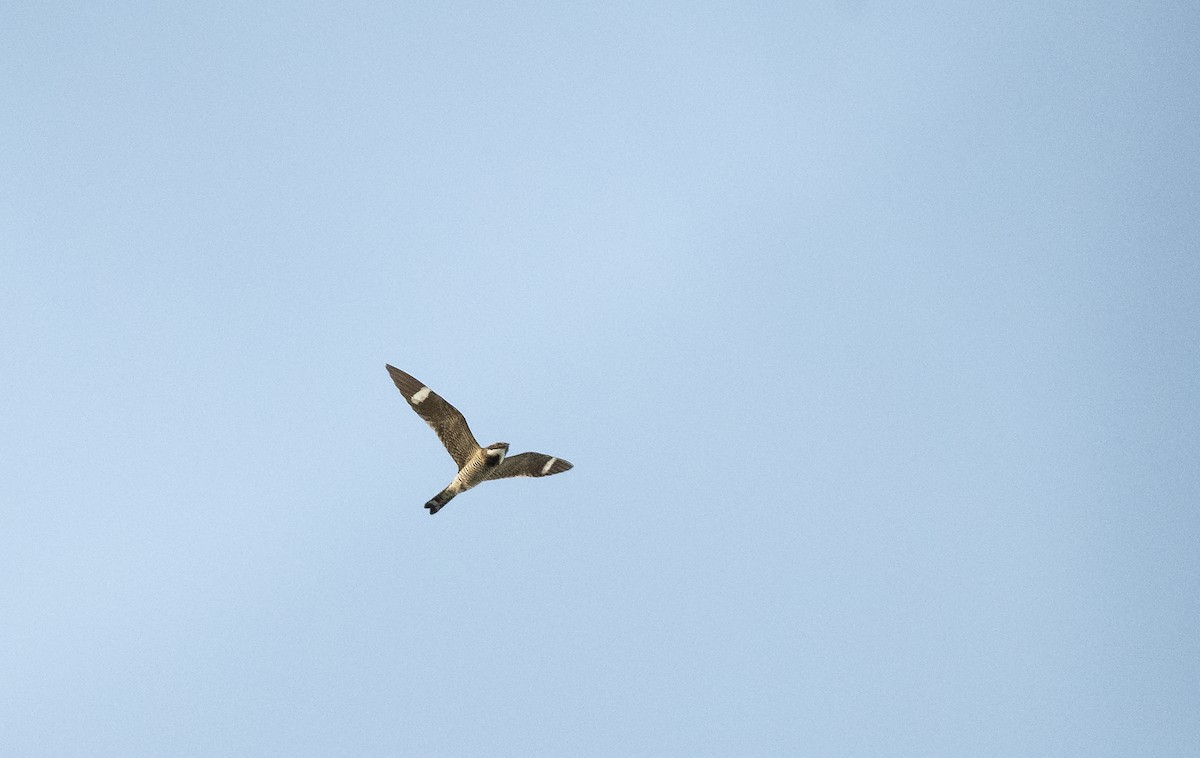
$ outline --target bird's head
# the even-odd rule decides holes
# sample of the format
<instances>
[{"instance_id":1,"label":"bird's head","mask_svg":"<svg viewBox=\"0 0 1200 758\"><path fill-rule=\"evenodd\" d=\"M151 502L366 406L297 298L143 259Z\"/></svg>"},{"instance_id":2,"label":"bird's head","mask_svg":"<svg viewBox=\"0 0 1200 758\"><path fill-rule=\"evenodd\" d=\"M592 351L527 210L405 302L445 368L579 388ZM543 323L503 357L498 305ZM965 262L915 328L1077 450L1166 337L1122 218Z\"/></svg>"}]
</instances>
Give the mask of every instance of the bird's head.
<instances>
[{"instance_id":1,"label":"bird's head","mask_svg":"<svg viewBox=\"0 0 1200 758\"><path fill-rule=\"evenodd\" d=\"M509 448L509 443L503 442L498 442L487 446L484 450L486 455L495 459L497 464L502 461Z\"/></svg>"}]
</instances>

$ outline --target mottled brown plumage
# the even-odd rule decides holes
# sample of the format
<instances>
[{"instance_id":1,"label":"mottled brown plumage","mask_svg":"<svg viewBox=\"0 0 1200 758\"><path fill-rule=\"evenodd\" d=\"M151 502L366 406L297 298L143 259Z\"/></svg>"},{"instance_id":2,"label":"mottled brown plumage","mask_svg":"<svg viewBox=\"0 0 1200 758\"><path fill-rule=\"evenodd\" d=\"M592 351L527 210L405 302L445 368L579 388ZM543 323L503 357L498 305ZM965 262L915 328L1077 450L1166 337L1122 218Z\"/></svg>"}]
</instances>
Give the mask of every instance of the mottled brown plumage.
<instances>
[{"instance_id":1,"label":"mottled brown plumage","mask_svg":"<svg viewBox=\"0 0 1200 758\"><path fill-rule=\"evenodd\" d=\"M520 476L539 477L561 473L573 467L570 462L541 453L529 452L507 456L508 443L501 442L480 448L463 415L454 407L415 378L389 364L386 367L396 386L412 408L435 432L457 465L459 470L450 485L424 505L433 515L456 496L484 481Z\"/></svg>"}]
</instances>

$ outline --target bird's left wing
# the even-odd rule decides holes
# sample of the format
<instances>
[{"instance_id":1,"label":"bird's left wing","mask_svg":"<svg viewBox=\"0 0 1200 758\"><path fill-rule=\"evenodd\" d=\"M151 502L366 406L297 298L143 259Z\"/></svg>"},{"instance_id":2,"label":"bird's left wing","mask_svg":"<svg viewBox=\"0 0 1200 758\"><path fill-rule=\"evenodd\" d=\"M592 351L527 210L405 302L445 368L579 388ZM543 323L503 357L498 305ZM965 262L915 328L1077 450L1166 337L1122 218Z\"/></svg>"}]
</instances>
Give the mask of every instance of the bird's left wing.
<instances>
[{"instance_id":1,"label":"bird's left wing","mask_svg":"<svg viewBox=\"0 0 1200 758\"><path fill-rule=\"evenodd\" d=\"M492 480L503 478L527 476L532 477L539 477L551 475L563 472L572 468L573 464L565 460L536 452L526 452L505 457L488 478Z\"/></svg>"}]
</instances>

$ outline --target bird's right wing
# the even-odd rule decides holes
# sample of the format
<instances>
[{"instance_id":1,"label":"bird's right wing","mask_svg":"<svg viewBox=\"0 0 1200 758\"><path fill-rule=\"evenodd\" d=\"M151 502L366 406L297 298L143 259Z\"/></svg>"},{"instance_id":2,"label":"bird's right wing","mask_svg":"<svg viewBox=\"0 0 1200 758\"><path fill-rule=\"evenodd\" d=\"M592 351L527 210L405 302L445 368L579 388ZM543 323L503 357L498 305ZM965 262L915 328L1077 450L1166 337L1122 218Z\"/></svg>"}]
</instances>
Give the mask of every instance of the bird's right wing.
<instances>
[{"instance_id":1,"label":"bird's right wing","mask_svg":"<svg viewBox=\"0 0 1200 758\"><path fill-rule=\"evenodd\" d=\"M435 432L457 465L461 469L479 446L464 417L458 410L415 378L389 364L386 368L396 386L412 408Z\"/></svg>"},{"instance_id":2,"label":"bird's right wing","mask_svg":"<svg viewBox=\"0 0 1200 758\"><path fill-rule=\"evenodd\" d=\"M532 452L526 452L506 457L489 476L490 480L519 476L539 477L551 475L566 471L574 467L571 463L565 460L540 453Z\"/></svg>"}]
</instances>

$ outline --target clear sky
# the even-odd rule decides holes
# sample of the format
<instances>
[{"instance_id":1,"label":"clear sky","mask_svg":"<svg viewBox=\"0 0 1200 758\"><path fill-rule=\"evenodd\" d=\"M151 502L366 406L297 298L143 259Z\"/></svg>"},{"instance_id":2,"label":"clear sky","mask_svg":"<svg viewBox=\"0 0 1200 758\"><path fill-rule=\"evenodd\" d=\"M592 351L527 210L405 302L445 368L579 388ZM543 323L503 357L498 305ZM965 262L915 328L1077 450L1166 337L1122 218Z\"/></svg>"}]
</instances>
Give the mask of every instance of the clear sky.
<instances>
[{"instance_id":1,"label":"clear sky","mask_svg":"<svg viewBox=\"0 0 1200 758\"><path fill-rule=\"evenodd\" d=\"M0 24L0 755L23 756L1194 756L1200 754L1200 359L1200 16L1193 3L700 3L88 2L5 3ZM480 440L569 458L575 470L548 479L493 482L458 498L432 519L421 506L451 479L454 464L392 386L385 361L412 373L462 409Z\"/></svg>"}]
</instances>

